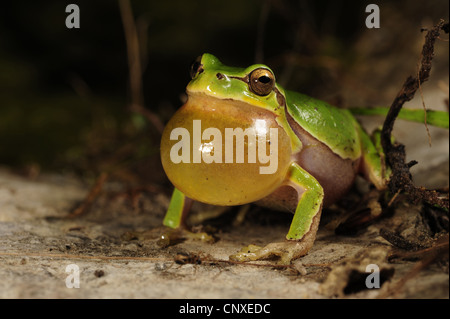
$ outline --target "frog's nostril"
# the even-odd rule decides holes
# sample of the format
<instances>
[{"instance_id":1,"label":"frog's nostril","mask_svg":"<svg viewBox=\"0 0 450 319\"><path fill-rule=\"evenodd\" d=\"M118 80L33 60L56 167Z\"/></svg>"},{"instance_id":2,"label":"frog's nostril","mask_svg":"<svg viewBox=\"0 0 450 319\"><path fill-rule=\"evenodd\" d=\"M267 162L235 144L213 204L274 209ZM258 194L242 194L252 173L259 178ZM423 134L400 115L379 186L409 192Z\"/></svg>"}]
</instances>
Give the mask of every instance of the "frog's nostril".
<instances>
[{"instance_id":1,"label":"frog's nostril","mask_svg":"<svg viewBox=\"0 0 450 319\"><path fill-rule=\"evenodd\" d=\"M202 72L203 72L203 66L201 63L201 57L198 57L191 65L190 71L190 75L192 79L198 74Z\"/></svg>"},{"instance_id":2,"label":"frog's nostril","mask_svg":"<svg viewBox=\"0 0 450 319\"><path fill-rule=\"evenodd\" d=\"M216 74L217 79L222 80L225 76L223 74L219 73Z\"/></svg>"}]
</instances>

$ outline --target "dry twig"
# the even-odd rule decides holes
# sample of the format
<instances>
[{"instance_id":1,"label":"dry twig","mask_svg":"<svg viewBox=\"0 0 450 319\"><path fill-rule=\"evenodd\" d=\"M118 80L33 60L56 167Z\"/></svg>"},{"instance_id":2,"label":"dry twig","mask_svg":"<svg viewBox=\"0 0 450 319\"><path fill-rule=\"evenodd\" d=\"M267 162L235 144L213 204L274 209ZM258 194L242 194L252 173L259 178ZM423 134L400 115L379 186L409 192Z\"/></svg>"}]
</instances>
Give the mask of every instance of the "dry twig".
<instances>
[{"instance_id":1,"label":"dry twig","mask_svg":"<svg viewBox=\"0 0 450 319\"><path fill-rule=\"evenodd\" d=\"M129 76L131 96L131 102L130 109L134 112L138 113L146 117L161 134L163 132L164 126L158 116L144 107L144 101L142 85L142 62L140 46L137 30L129 0L119 0L120 11L124 29L127 48L129 71Z\"/></svg>"},{"instance_id":2,"label":"dry twig","mask_svg":"<svg viewBox=\"0 0 450 319\"><path fill-rule=\"evenodd\" d=\"M448 259L449 249L449 239L448 234L441 237L435 241L431 247L423 249L418 251L412 252L400 253L398 257L409 258L414 257L420 259L407 273L391 286L377 297L380 299L394 296L399 293L408 281L418 275L422 270L426 268L433 263L439 260L446 258Z\"/></svg>"},{"instance_id":3,"label":"dry twig","mask_svg":"<svg viewBox=\"0 0 450 319\"><path fill-rule=\"evenodd\" d=\"M108 178L108 174L104 172L100 174L100 175L97 179L94 185L91 189L84 201L74 210L66 217L69 218L73 218L78 217L86 213L89 209L95 200L100 194L102 190L103 186Z\"/></svg>"},{"instance_id":4,"label":"dry twig","mask_svg":"<svg viewBox=\"0 0 450 319\"><path fill-rule=\"evenodd\" d=\"M411 100L423 82L429 79L431 68L431 64L434 54L434 44L445 24L442 19L438 24L428 31L422 51L422 57L419 71L416 77L409 76L404 83L394 100L386 117L381 134L381 143L386 156L387 163L392 169L392 174L389 183L389 190L394 194L400 191L405 192L413 202L424 200L434 205L449 208L449 201L448 196L444 198L434 190L429 190L422 187L416 187L413 182L410 168L418 162L415 161L405 162L406 157L404 145L399 143L392 144L391 139L391 135L395 121L404 103Z\"/></svg>"}]
</instances>

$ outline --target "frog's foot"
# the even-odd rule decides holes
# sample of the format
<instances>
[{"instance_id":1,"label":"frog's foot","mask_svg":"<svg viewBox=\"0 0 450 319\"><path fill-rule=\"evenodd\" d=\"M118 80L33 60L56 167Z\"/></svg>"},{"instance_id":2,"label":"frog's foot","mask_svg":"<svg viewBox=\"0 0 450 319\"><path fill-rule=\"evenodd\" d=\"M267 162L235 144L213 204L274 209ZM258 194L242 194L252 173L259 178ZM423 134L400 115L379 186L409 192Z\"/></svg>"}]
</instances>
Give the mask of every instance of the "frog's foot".
<instances>
[{"instance_id":1,"label":"frog's foot","mask_svg":"<svg viewBox=\"0 0 450 319\"><path fill-rule=\"evenodd\" d=\"M271 243L263 247L258 246L254 245L250 245L241 249L241 251L236 254L229 256L229 259L233 261L245 262L250 261L255 261L275 257L279 257L279 263L286 265L291 263L291 261L296 259L302 256L306 255L312 246L312 243L303 240L299 241L295 240L287 240L283 242L279 242Z\"/></svg>"},{"instance_id":2,"label":"frog's foot","mask_svg":"<svg viewBox=\"0 0 450 319\"><path fill-rule=\"evenodd\" d=\"M175 229L169 229L161 235L157 242L158 246L163 248L177 244L188 239L200 241L207 243L214 243L216 240L212 235L205 232L192 232L182 227Z\"/></svg>"},{"instance_id":3,"label":"frog's foot","mask_svg":"<svg viewBox=\"0 0 450 319\"><path fill-rule=\"evenodd\" d=\"M185 229L183 229L183 231L185 234L186 238L190 239L204 242L209 243L214 243L216 240L212 235L207 233L208 232L192 232Z\"/></svg>"},{"instance_id":4,"label":"frog's foot","mask_svg":"<svg viewBox=\"0 0 450 319\"><path fill-rule=\"evenodd\" d=\"M294 260L307 254L314 244L320 220L321 210L320 208L319 211L312 217L312 221L309 230L299 238L295 239L287 239L282 242L271 243L263 247L252 245L242 248L241 251L236 254L229 256L229 260L243 262L260 260L275 257L279 257L279 263L285 265L289 264ZM291 225L294 234L297 228Z\"/></svg>"}]
</instances>

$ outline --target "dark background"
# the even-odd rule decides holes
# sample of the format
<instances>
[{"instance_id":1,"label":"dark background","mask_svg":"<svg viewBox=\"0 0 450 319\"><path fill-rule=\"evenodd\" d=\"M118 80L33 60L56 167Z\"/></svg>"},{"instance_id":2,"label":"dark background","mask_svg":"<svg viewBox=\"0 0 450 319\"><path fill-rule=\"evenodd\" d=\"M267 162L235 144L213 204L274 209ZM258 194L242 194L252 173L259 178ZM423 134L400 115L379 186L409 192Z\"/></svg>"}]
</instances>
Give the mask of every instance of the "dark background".
<instances>
[{"instance_id":1,"label":"dark background","mask_svg":"<svg viewBox=\"0 0 450 319\"><path fill-rule=\"evenodd\" d=\"M440 18L448 20L448 0L426 1L313 1L261 0L195 1L176 0L172 1L130 1L141 42L143 105L164 124L182 103L184 89L189 79L189 65L202 52L214 53L226 65L245 66L259 61L270 66L283 86L323 99L343 107L389 105L405 78L415 71L424 35L419 29L433 26ZM88 176L120 167L130 167L137 163L146 163L143 168L159 171L159 133L146 117L130 110L129 70L126 43L118 1L15 1L3 3L0 15L0 164L32 174L43 170L69 172ZM448 43L437 44L439 56L433 77L448 79ZM381 11L381 29L367 29L365 8L370 3L378 4ZM73 2L80 7L81 29L67 29L65 7ZM151 174L156 179L162 174Z\"/></svg>"}]
</instances>

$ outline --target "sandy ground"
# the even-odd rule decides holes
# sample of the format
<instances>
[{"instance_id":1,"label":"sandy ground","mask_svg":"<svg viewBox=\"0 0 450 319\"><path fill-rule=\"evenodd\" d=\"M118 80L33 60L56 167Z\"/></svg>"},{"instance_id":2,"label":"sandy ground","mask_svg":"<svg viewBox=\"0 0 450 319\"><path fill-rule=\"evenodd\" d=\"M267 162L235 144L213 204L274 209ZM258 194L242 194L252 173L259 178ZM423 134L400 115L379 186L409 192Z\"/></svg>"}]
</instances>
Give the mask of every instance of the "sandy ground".
<instances>
[{"instance_id":1,"label":"sandy ground","mask_svg":"<svg viewBox=\"0 0 450 319\"><path fill-rule=\"evenodd\" d=\"M85 197L85 188L75 182L59 177L46 177L35 182L1 171L0 183L1 214L0 219L1 298L329 298L333 297L374 298L385 292L414 267L415 261L398 261L389 264L386 258L391 251L391 245L379 236L379 227L397 227L406 220L412 224L419 222L418 208L404 206L394 216L373 225L355 236L338 236L325 225L320 231L315 246L310 253L295 264L296 268L280 269L268 266L243 265L215 262L211 264L206 260L201 264L176 264L173 259L180 253L191 253L205 259L210 258L225 260L247 243L262 244L281 239L290 221L287 214L281 218L275 213L267 213L265 219L252 216L240 226L225 225L214 233L220 239L213 244L190 240L165 248L158 246L158 239L165 230L161 225L163 210L134 213L126 201L107 203L102 200L87 216L74 219L65 218L72 205ZM433 264L406 282L405 286L390 297L405 298L448 298L448 264ZM386 271L389 280L383 281L381 289L368 289L363 286L367 275L365 267L370 264L378 265L382 274ZM73 264L79 268L80 289L67 288L66 280L74 271L66 272L66 267ZM142 197L143 207L165 207L168 199L162 195ZM272 260L260 264L275 264Z\"/></svg>"},{"instance_id":2,"label":"sandy ground","mask_svg":"<svg viewBox=\"0 0 450 319\"><path fill-rule=\"evenodd\" d=\"M203 221L190 221L208 226L218 240L214 244L188 239L167 247L160 247L158 240L166 230L161 224L169 199L165 194L142 193L136 207L124 196L110 196L107 191L115 185L105 185L105 191L95 202L87 214L73 219L66 218L69 212L85 198L90 186L72 177L53 174L44 174L32 179L14 174L5 167L0 172L0 298L449 298L448 259L434 263L414 273L420 261L398 258L393 260L388 257L395 252L393 246L379 235L381 228L389 229L409 238L418 239L431 236L420 214L422 208L401 200L395 212L352 235L336 235L334 230L339 214L332 211L325 211L316 242L311 252L288 268L275 267L276 261L267 261L250 264L234 264L226 262L229 256L249 244L263 245L283 238L288 228L291 216L285 213L270 212L251 206L244 219L238 223L238 209L231 209L218 217ZM431 187L448 186L448 130L432 129L433 147L428 147L428 140L423 125L406 123L396 127L398 139L406 144L409 156L420 161L414 171L416 184ZM381 288L368 289L364 283L370 274L365 267L371 264L377 265L381 273ZM194 263L178 264L174 261L182 254L191 256ZM76 274L73 269L78 270L79 288L67 288L77 281L72 279Z\"/></svg>"}]
</instances>

